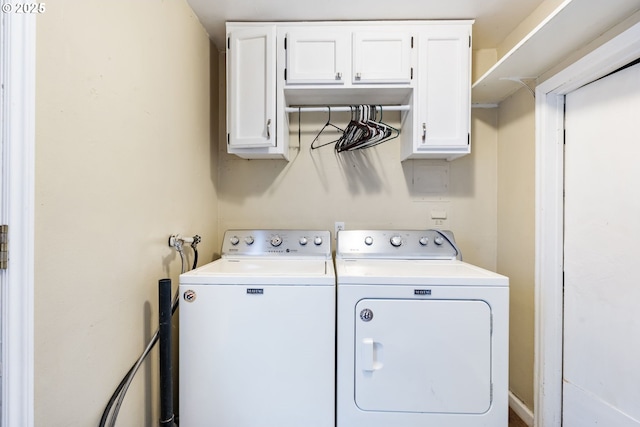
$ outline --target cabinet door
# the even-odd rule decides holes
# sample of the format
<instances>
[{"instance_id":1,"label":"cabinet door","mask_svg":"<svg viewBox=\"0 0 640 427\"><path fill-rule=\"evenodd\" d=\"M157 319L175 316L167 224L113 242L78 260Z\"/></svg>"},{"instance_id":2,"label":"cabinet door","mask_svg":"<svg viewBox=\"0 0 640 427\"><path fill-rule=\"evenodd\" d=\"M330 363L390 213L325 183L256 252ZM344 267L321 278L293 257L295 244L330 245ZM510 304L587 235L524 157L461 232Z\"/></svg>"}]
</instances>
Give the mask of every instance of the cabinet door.
<instances>
[{"instance_id":1,"label":"cabinet door","mask_svg":"<svg viewBox=\"0 0 640 427\"><path fill-rule=\"evenodd\" d=\"M441 149L445 151L454 148L469 153L470 99L470 25L443 25L428 28L420 36L418 50L419 60L417 80L418 91L416 120L414 122L414 151Z\"/></svg>"},{"instance_id":2,"label":"cabinet door","mask_svg":"<svg viewBox=\"0 0 640 427\"><path fill-rule=\"evenodd\" d=\"M412 35L405 32L391 32L382 30L374 32L354 32L353 37L353 72L352 79L353 83L411 83L411 63Z\"/></svg>"},{"instance_id":3,"label":"cabinet door","mask_svg":"<svg viewBox=\"0 0 640 427\"><path fill-rule=\"evenodd\" d=\"M275 130L276 122L275 112L276 102L275 94L276 86L276 32L274 25L269 26L231 30L229 34L227 57L227 115L228 143L231 148L247 148L272 147L276 145L276 134Z\"/></svg>"},{"instance_id":4,"label":"cabinet door","mask_svg":"<svg viewBox=\"0 0 640 427\"><path fill-rule=\"evenodd\" d=\"M328 28L315 28L313 29L293 29L287 32L286 41L287 58L286 79L286 84L343 84L348 75L349 41L349 33L342 29Z\"/></svg>"}]
</instances>

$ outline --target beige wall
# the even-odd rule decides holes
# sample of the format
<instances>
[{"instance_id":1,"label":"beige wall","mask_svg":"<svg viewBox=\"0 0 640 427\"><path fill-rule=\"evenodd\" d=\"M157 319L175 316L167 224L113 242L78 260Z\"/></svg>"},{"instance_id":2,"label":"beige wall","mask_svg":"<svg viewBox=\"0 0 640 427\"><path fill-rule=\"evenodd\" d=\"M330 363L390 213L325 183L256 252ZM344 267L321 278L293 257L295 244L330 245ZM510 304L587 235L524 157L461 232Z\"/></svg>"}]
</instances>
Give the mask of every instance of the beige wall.
<instances>
[{"instance_id":1,"label":"beige wall","mask_svg":"<svg viewBox=\"0 0 640 427\"><path fill-rule=\"evenodd\" d=\"M534 302L535 198L535 132L534 99L528 90L523 88L500 104L498 115L498 191L497 268L499 273L510 276L510 390L532 410L534 406L533 390L534 348Z\"/></svg>"},{"instance_id":2,"label":"beige wall","mask_svg":"<svg viewBox=\"0 0 640 427\"><path fill-rule=\"evenodd\" d=\"M217 86L210 87L210 41L185 1L55 1L37 20L37 89L35 232L35 426L96 426L106 402L122 377L137 358L157 326L157 281L165 276L173 279L175 287L180 269L180 258L167 244L169 233L202 234L201 260L210 260L216 246L216 188L217 120L210 120L210 89L217 100ZM123 406L118 425L157 426L157 349L136 377ZM213 54L213 66L217 70L217 55Z\"/></svg>"}]
</instances>

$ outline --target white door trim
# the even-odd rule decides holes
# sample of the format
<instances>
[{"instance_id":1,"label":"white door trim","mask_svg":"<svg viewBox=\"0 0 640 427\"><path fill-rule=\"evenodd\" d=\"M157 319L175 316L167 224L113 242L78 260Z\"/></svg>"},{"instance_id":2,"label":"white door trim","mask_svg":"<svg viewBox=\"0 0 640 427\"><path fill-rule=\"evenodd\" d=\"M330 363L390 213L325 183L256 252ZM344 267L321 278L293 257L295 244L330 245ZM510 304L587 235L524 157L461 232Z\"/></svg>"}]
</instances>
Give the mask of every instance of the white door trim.
<instances>
[{"instance_id":1,"label":"white door trim","mask_svg":"<svg viewBox=\"0 0 640 427\"><path fill-rule=\"evenodd\" d=\"M535 323L535 427L560 427L562 422L563 268L563 241L564 143L563 131L564 113L564 95L640 57L640 24L636 24L578 61L542 83L536 89L536 204Z\"/></svg>"},{"instance_id":2,"label":"white door trim","mask_svg":"<svg viewBox=\"0 0 640 427\"><path fill-rule=\"evenodd\" d=\"M0 214L2 222L9 225L9 268L0 273L2 289L2 401L1 420L3 426L19 426L32 427L34 423L33 355L34 337L34 221L35 139L35 16L27 14L2 13L0 17L0 82L2 86L2 115L0 125L3 152L2 159L2 206Z\"/></svg>"}]
</instances>

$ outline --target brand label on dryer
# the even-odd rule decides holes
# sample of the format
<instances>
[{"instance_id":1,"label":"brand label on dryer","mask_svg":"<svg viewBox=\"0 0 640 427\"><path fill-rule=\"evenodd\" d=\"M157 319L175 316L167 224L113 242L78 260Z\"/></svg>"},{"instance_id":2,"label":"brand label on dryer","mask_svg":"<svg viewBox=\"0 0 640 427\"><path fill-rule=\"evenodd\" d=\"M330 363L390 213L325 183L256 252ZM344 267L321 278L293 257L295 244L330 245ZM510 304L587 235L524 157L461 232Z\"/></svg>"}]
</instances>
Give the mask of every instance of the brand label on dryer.
<instances>
[{"instance_id":1,"label":"brand label on dryer","mask_svg":"<svg viewBox=\"0 0 640 427\"><path fill-rule=\"evenodd\" d=\"M264 289L262 288L247 288L246 293L249 294L264 294Z\"/></svg>"},{"instance_id":2,"label":"brand label on dryer","mask_svg":"<svg viewBox=\"0 0 640 427\"><path fill-rule=\"evenodd\" d=\"M427 295L431 295L432 293L431 289L414 289L414 295L421 295L419 296Z\"/></svg>"}]
</instances>

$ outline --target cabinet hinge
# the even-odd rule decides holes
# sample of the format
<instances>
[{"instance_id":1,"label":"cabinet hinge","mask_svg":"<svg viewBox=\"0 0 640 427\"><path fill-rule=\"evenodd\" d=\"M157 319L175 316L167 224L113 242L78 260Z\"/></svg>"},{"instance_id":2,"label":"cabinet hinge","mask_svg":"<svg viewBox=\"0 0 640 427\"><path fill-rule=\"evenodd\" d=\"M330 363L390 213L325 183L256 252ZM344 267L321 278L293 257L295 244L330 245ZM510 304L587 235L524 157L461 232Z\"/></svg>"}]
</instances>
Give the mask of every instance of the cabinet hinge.
<instances>
[{"instance_id":1,"label":"cabinet hinge","mask_svg":"<svg viewBox=\"0 0 640 427\"><path fill-rule=\"evenodd\" d=\"M468 133L468 145L470 145L470 133Z\"/></svg>"},{"instance_id":2,"label":"cabinet hinge","mask_svg":"<svg viewBox=\"0 0 640 427\"><path fill-rule=\"evenodd\" d=\"M285 67L284 72L284 79L286 82L287 78L287 70Z\"/></svg>"},{"instance_id":3,"label":"cabinet hinge","mask_svg":"<svg viewBox=\"0 0 640 427\"><path fill-rule=\"evenodd\" d=\"M471 35L470 34L468 39L469 41L469 48L471 48Z\"/></svg>"},{"instance_id":4,"label":"cabinet hinge","mask_svg":"<svg viewBox=\"0 0 640 427\"><path fill-rule=\"evenodd\" d=\"M287 47L287 39L285 36L284 41L284 48L286 51Z\"/></svg>"},{"instance_id":5,"label":"cabinet hinge","mask_svg":"<svg viewBox=\"0 0 640 427\"><path fill-rule=\"evenodd\" d=\"M230 145L230 135L231 134L227 133L227 144Z\"/></svg>"},{"instance_id":6,"label":"cabinet hinge","mask_svg":"<svg viewBox=\"0 0 640 427\"><path fill-rule=\"evenodd\" d=\"M414 48L414 38L412 35L411 40L411 48Z\"/></svg>"},{"instance_id":7,"label":"cabinet hinge","mask_svg":"<svg viewBox=\"0 0 640 427\"><path fill-rule=\"evenodd\" d=\"M410 79L413 80L413 75L414 71L412 66L410 72Z\"/></svg>"},{"instance_id":8,"label":"cabinet hinge","mask_svg":"<svg viewBox=\"0 0 640 427\"><path fill-rule=\"evenodd\" d=\"M228 37L227 40L227 48L230 49L230 37Z\"/></svg>"},{"instance_id":9,"label":"cabinet hinge","mask_svg":"<svg viewBox=\"0 0 640 427\"><path fill-rule=\"evenodd\" d=\"M0 270L6 270L8 266L8 225L0 225Z\"/></svg>"}]
</instances>

